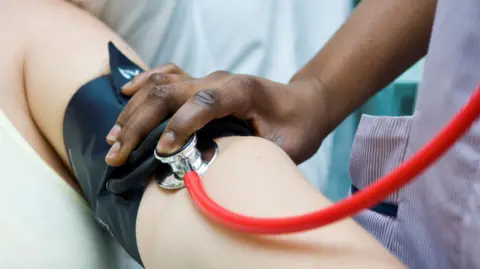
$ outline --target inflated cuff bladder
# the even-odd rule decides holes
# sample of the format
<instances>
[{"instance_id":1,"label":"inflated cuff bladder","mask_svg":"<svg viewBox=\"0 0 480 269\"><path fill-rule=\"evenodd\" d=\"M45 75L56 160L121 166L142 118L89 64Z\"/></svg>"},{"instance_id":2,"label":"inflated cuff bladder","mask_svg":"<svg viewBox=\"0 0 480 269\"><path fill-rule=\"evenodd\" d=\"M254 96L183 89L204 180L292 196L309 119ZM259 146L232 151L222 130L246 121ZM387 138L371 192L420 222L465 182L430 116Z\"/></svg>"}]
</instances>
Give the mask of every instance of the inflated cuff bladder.
<instances>
[{"instance_id":1,"label":"inflated cuff bladder","mask_svg":"<svg viewBox=\"0 0 480 269\"><path fill-rule=\"evenodd\" d=\"M155 128L132 153L126 163L119 167L109 167L105 162L105 157L110 147L106 142L106 136L129 99L121 93L121 87L143 70L120 52L113 44L108 44L111 74L100 77L83 85L72 98L65 113L64 124L64 140L70 163L79 184L94 213L96 219L120 244L134 259L141 263L136 241L135 226L139 205L150 175L154 174L160 185L166 188L175 189L182 186L173 187L172 181L181 179L181 168L172 169L167 160L163 163L156 159L154 152L157 143L166 126L167 120ZM247 136L253 133L246 122L229 117L221 119L214 120L196 134L181 151L179 156L189 156L196 160L202 161L198 169L202 170L215 155L212 142L214 138L229 136ZM196 158L189 155L192 145L202 153L202 158ZM156 156L161 159L168 156Z\"/></svg>"}]
</instances>

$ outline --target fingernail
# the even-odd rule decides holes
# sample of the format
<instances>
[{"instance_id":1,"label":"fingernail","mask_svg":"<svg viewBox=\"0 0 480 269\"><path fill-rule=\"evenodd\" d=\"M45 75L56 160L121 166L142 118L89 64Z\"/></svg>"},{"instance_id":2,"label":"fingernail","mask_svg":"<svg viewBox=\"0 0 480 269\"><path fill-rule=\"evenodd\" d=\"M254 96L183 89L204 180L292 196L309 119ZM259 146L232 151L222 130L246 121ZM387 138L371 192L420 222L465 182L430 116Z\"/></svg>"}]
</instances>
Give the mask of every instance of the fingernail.
<instances>
[{"instance_id":1,"label":"fingernail","mask_svg":"<svg viewBox=\"0 0 480 269\"><path fill-rule=\"evenodd\" d=\"M165 131L162 135L160 139L159 143L157 147L157 152L161 154L168 154L174 151L174 144L176 136L174 132L170 131Z\"/></svg>"},{"instance_id":2,"label":"fingernail","mask_svg":"<svg viewBox=\"0 0 480 269\"><path fill-rule=\"evenodd\" d=\"M130 87L133 83L132 81L134 80L130 80L130 81L123 85L121 88L122 89Z\"/></svg>"},{"instance_id":3,"label":"fingernail","mask_svg":"<svg viewBox=\"0 0 480 269\"><path fill-rule=\"evenodd\" d=\"M108 159L112 159L116 158L121 146L120 142L118 141L116 141L110 149L106 157Z\"/></svg>"},{"instance_id":4,"label":"fingernail","mask_svg":"<svg viewBox=\"0 0 480 269\"><path fill-rule=\"evenodd\" d=\"M107 136L107 140L114 141L116 141L121 131L121 127L119 125L115 124L109 132Z\"/></svg>"}]
</instances>

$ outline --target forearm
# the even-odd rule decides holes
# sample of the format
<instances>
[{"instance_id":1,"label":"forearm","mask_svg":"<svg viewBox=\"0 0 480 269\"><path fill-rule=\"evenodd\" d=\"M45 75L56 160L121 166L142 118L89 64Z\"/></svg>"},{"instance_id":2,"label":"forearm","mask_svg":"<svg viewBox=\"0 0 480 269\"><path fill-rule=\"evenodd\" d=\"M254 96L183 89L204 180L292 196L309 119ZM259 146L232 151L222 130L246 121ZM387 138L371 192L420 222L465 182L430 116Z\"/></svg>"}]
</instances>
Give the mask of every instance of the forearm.
<instances>
[{"instance_id":1,"label":"forearm","mask_svg":"<svg viewBox=\"0 0 480 269\"><path fill-rule=\"evenodd\" d=\"M322 228L310 232L278 236L260 236L237 233L214 224L197 211L192 204L185 189L170 195L167 205L165 201L165 193L152 183L148 188L143 198L137 222L137 239L146 269L164 268L296 268L401 268L398 262L369 235L350 219ZM206 190L214 199L227 208L236 212L257 217L281 217L301 214L329 205L329 201L308 183L285 153L271 142L255 137L233 137L220 139L218 143L221 149L220 155L202 178Z\"/></svg>"},{"instance_id":2,"label":"forearm","mask_svg":"<svg viewBox=\"0 0 480 269\"><path fill-rule=\"evenodd\" d=\"M354 11L351 16L335 35L311 61L292 78L292 80L312 78L318 81L324 90L324 104L329 104L325 117L328 117L330 131L338 125L343 119L360 106L374 94L390 83L399 75L426 54L430 36L436 4L436 0L408 0L404 1L364 0Z\"/></svg>"}]
</instances>

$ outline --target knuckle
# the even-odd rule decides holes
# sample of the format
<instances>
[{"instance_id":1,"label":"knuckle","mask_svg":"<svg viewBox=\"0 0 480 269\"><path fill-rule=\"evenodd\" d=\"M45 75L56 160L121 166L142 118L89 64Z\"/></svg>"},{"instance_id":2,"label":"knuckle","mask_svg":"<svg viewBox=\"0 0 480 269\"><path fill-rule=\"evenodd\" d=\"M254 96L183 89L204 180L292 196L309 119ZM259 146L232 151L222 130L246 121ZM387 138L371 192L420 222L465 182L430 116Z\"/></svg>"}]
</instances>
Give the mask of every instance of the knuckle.
<instances>
[{"instance_id":1,"label":"knuckle","mask_svg":"<svg viewBox=\"0 0 480 269\"><path fill-rule=\"evenodd\" d=\"M216 79L225 77L230 75L230 72L221 70L220 70L213 72L208 75L207 77L211 79Z\"/></svg>"},{"instance_id":2,"label":"knuckle","mask_svg":"<svg viewBox=\"0 0 480 269\"><path fill-rule=\"evenodd\" d=\"M207 108L213 108L219 105L221 100L220 99L220 93L218 90L212 89L204 89L206 90L201 90L197 92L193 95L193 103L202 107Z\"/></svg>"},{"instance_id":3,"label":"knuckle","mask_svg":"<svg viewBox=\"0 0 480 269\"><path fill-rule=\"evenodd\" d=\"M122 142L122 144L128 144L132 142L133 139L134 141L136 137L139 136L138 131L138 126L136 123L132 122L128 122L122 129L122 131L118 137L118 140Z\"/></svg>"},{"instance_id":4,"label":"knuckle","mask_svg":"<svg viewBox=\"0 0 480 269\"><path fill-rule=\"evenodd\" d=\"M131 113L129 111L123 110L117 118L116 123L118 125L123 127L125 124L125 123L127 120L131 115Z\"/></svg>"},{"instance_id":5,"label":"knuckle","mask_svg":"<svg viewBox=\"0 0 480 269\"><path fill-rule=\"evenodd\" d=\"M150 83L151 83L154 85L159 85L169 83L169 75L163 73L158 72L150 74L148 79Z\"/></svg>"},{"instance_id":6,"label":"knuckle","mask_svg":"<svg viewBox=\"0 0 480 269\"><path fill-rule=\"evenodd\" d=\"M254 97L260 86L260 83L255 77L247 75L236 75L226 83L224 87L228 91L224 94L229 97L227 102L233 109L237 115L247 115L251 109L255 99Z\"/></svg>"},{"instance_id":7,"label":"knuckle","mask_svg":"<svg viewBox=\"0 0 480 269\"><path fill-rule=\"evenodd\" d=\"M136 121L134 120L130 120L124 128L125 130L125 134L132 134L134 135L138 133L141 128L140 124Z\"/></svg>"},{"instance_id":8,"label":"knuckle","mask_svg":"<svg viewBox=\"0 0 480 269\"><path fill-rule=\"evenodd\" d=\"M162 68L164 68L173 72L177 71L181 71L181 70L175 63L169 62L162 66Z\"/></svg>"},{"instance_id":9,"label":"knuckle","mask_svg":"<svg viewBox=\"0 0 480 269\"><path fill-rule=\"evenodd\" d=\"M118 138L122 143L123 144L135 144L139 141L149 133L149 129L145 125L140 122L132 120L130 120L122 129L122 131Z\"/></svg>"},{"instance_id":10,"label":"knuckle","mask_svg":"<svg viewBox=\"0 0 480 269\"><path fill-rule=\"evenodd\" d=\"M148 95L147 102L150 102L157 103L164 100L168 99L170 95L172 88L171 86L167 85L156 85L152 87Z\"/></svg>"},{"instance_id":11,"label":"knuckle","mask_svg":"<svg viewBox=\"0 0 480 269\"><path fill-rule=\"evenodd\" d=\"M230 83L232 83L234 87L240 90L251 90L259 88L260 84L260 83L255 77L248 75L236 75L238 76L234 76L231 80Z\"/></svg>"},{"instance_id":12,"label":"knuckle","mask_svg":"<svg viewBox=\"0 0 480 269\"><path fill-rule=\"evenodd\" d=\"M137 101L134 97L136 96L132 97L124 108L120 113L117 119L117 124L118 124L123 127L127 122L133 114L138 105L139 102L134 102Z\"/></svg>"}]
</instances>

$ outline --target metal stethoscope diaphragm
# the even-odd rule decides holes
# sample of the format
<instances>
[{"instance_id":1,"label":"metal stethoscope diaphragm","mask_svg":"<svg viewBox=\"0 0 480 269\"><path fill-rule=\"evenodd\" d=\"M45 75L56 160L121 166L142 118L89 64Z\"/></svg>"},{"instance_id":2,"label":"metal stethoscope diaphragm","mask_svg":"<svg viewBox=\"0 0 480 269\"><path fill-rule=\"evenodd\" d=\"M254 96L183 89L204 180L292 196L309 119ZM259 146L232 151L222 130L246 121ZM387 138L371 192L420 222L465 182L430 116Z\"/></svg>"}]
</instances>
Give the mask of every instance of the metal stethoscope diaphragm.
<instances>
[{"instance_id":1,"label":"metal stethoscope diaphragm","mask_svg":"<svg viewBox=\"0 0 480 269\"><path fill-rule=\"evenodd\" d=\"M209 166L214 160L218 154L219 150L218 145L212 140L199 143L198 142L196 134L193 134L184 146L173 154L163 155L158 154L156 150L154 150L154 155L157 160L170 166L172 171L166 178L157 178L157 182L161 188L172 190L184 188L185 186L183 178L185 174L190 171L195 171L200 175L206 172Z\"/></svg>"}]
</instances>

